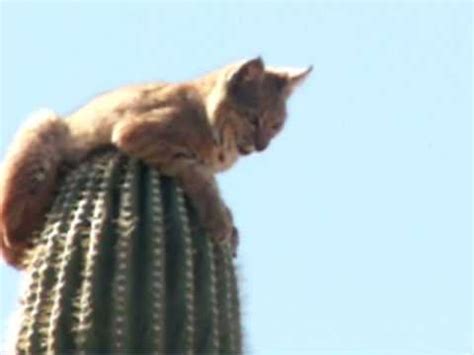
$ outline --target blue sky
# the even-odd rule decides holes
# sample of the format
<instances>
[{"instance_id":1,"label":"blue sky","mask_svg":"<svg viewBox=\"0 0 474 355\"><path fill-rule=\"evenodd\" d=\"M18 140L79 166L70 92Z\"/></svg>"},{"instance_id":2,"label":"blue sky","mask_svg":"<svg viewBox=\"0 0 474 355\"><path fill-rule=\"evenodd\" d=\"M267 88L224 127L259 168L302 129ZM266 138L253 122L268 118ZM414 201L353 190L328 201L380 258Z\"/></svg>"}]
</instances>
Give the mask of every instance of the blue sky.
<instances>
[{"instance_id":1,"label":"blue sky","mask_svg":"<svg viewBox=\"0 0 474 355\"><path fill-rule=\"evenodd\" d=\"M260 55L271 65L315 66L311 77L290 101L288 126L263 155L254 155L239 162L235 168L219 177L222 193L232 210L241 233L239 263L247 349L254 354L320 354L363 355L473 354L472 133L472 2L380 2L267 2L85 3L1 2L1 87L0 156L4 155L12 136L24 118L35 108L48 106L65 115L98 93L130 82L188 79L237 59ZM4 330L18 298L20 274L2 265L0 269L1 286L0 329Z\"/></svg>"}]
</instances>

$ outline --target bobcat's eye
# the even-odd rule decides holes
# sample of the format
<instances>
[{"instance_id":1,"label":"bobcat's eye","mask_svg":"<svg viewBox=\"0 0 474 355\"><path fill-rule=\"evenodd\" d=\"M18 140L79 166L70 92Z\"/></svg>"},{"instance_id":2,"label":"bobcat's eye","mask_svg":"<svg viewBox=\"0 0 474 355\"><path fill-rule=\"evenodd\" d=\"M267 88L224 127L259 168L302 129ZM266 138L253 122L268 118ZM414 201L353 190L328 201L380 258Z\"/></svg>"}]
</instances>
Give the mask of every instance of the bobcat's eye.
<instances>
[{"instance_id":1,"label":"bobcat's eye","mask_svg":"<svg viewBox=\"0 0 474 355\"><path fill-rule=\"evenodd\" d=\"M279 122L272 124L271 127L272 130L276 131L280 129L282 127L283 123Z\"/></svg>"},{"instance_id":2,"label":"bobcat's eye","mask_svg":"<svg viewBox=\"0 0 474 355\"><path fill-rule=\"evenodd\" d=\"M249 121L253 126L257 126L259 122L259 116L256 114L250 114L249 117Z\"/></svg>"}]
</instances>

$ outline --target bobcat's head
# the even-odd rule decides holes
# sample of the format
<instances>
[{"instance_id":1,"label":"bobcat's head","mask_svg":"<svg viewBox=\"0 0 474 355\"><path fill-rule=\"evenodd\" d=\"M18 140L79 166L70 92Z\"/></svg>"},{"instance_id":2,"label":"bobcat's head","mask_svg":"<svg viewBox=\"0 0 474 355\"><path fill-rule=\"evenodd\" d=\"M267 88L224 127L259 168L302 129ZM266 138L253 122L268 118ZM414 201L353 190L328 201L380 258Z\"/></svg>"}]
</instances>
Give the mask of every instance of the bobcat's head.
<instances>
[{"instance_id":1,"label":"bobcat's head","mask_svg":"<svg viewBox=\"0 0 474 355\"><path fill-rule=\"evenodd\" d=\"M266 67L260 57L234 64L221 71L221 78L216 84L217 90L213 91L216 96L210 101L211 107L211 116L217 129L231 126L235 134L235 143L240 154L245 155L255 151L262 151L268 146L270 142L283 128L286 117L286 102L293 91L309 74L312 67L301 69Z\"/></svg>"}]
</instances>

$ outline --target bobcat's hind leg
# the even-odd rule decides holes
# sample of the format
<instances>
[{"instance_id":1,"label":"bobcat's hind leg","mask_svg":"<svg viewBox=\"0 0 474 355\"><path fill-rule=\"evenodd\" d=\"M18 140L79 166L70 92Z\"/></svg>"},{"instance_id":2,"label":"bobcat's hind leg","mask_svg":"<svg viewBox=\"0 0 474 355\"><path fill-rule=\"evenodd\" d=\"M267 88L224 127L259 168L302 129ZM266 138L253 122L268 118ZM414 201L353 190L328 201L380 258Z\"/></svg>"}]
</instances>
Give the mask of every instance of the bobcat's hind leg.
<instances>
[{"instance_id":1,"label":"bobcat's hind leg","mask_svg":"<svg viewBox=\"0 0 474 355\"><path fill-rule=\"evenodd\" d=\"M0 251L7 262L15 266L19 266L20 259L25 249L32 245L31 236L34 230L38 229L44 220L44 216L53 198L59 165L64 157L68 136L68 129L64 122L52 111L43 109L34 113L15 138L0 169Z\"/></svg>"}]
</instances>

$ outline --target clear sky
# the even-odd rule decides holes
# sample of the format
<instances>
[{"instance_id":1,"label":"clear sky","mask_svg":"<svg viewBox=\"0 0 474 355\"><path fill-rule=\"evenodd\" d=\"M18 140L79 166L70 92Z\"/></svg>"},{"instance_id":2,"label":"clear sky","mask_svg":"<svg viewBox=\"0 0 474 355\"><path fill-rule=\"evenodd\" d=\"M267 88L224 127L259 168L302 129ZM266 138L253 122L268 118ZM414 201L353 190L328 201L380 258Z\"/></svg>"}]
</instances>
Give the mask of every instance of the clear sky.
<instances>
[{"instance_id":1,"label":"clear sky","mask_svg":"<svg viewBox=\"0 0 474 355\"><path fill-rule=\"evenodd\" d=\"M66 114L100 92L131 82L187 79L240 58L260 55L271 65L315 66L313 74L291 100L287 127L264 154L243 159L232 170L219 177L222 192L233 211L241 234L239 263L247 349L253 354L429 355L473 354L472 133L472 30L473 6L471 2L423 2L234 3L230 2L122 3L1 2L1 80L0 153L2 157L19 124L35 108L47 106ZM0 331L4 332L8 317L16 307L20 274L2 265L0 269L1 285Z\"/></svg>"}]
</instances>

